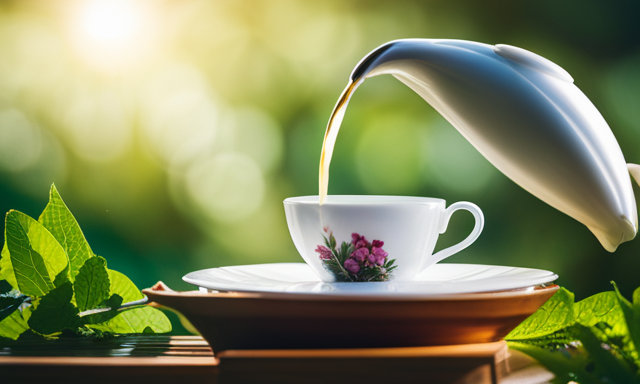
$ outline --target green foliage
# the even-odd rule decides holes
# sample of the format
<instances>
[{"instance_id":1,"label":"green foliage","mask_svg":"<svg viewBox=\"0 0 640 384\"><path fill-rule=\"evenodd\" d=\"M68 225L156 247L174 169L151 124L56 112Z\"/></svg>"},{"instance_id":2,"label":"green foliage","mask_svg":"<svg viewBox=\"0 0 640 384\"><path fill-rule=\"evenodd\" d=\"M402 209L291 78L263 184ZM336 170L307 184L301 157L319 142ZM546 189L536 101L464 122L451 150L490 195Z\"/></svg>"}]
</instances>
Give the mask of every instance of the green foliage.
<instances>
[{"instance_id":1,"label":"green foliage","mask_svg":"<svg viewBox=\"0 0 640 384\"><path fill-rule=\"evenodd\" d=\"M49 270L45 264L45 260L37 249L40 248L48 248L48 244L43 244L38 242L35 235L38 234L38 239L47 238L43 234L46 230L42 227L34 220L22 213L17 211L11 211L6 214L5 229L5 237L13 271L17 284L17 288L23 293L30 296L39 297L44 295L54 288L53 282L56 275L51 276ZM57 243L54 238L53 242Z\"/></svg>"},{"instance_id":2,"label":"green foliage","mask_svg":"<svg viewBox=\"0 0 640 384\"><path fill-rule=\"evenodd\" d=\"M633 304L623 297L614 285L614 291L602 292L578 302L574 302L574 295L563 287L535 313L523 322L506 337L510 347L524 352L537 360L556 375L555 383L565 383L572 380L581 383L640 383L640 361L638 353L640 320L640 303L636 298L640 289L635 291Z\"/></svg>"},{"instance_id":3,"label":"green foliage","mask_svg":"<svg viewBox=\"0 0 640 384\"><path fill-rule=\"evenodd\" d=\"M17 281L13 272L13 269L6 241L6 234L5 237L5 243L2 250L0 254L0 280L4 281L12 287L17 287Z\"/></svg>"},{"instance_id":4,"label":"green foliage","mask_svg":"<svg viewBox=\"0 0 640 384\"><path fill-rule=\"evenodd\" d=\"M5 280L1 280L0 278L0 294L5 294L12 291L13 289L13 288L10 283Z\"/></svg>"},{"instance_id":5,"label":"green foliage","mask_svg":"<svg viewBox=\"0 0 640 384\"><path fill-rule=\"evenodd\" d=\"M328 271L335 277L337 282L348 282L355 281L351 274L343 268L344 262L353 251L353 245L349 243L345 242L342 243L340 248L336 248L337 244L334 234L329 232L329 239L323 235L323 237L326 246L332 251L333 258L327 260L323 260L323 264Z\"/></svg>"},{"instance_id":6,"label":"green foliage","mask_svg":"<svg viewBox=\"0 0 640 384\"><path fill-rule=\"evenodd\" d=\"M4 338L15 340L22 334L29 329L29 325L28 325L24 315L19 312L21 311L15 310L7 317L0 322L0 342Z\"/></svg>"},{"instance_id":7,"label":"green foliage","mask_svg":"<svg viewBox=\"0 0 640 384\"><path fill-rule=\"evenodd\" d=\"M113 318L103 323L89 326L90 328L103 331L107 331L115 333L165 333L171 331L171 324L167 317L160 311L148 306L144 306L128 310L120 313Z\"/></svg>"},{"instance_id":8,"label":"green foliage","mask_svg":"<svg viewBox=\"0 0 640 384\"><path fill-rule=\"evenodd\" d=\"M28 296L24 295L17 291L8 291L10 292L0 293L0 322L4 319L9 316L23 304L28 298Z\"/></svg>"},{"instance_id":9,"label":"green foliage","mask_svg":"<svg viewBox=\"0 0 640 384\"><path fill-rule=\"evenodd\" d=\"M559 291L552 297L540 308L510 333L507 337L508 340L535 339L551 335L565 328L574 322L574 314L573 310L574 298L574 294L561 287Z\"/></svg>"},{"instance_id":10,"label":"green foliage","mask_svg":"<svg viewBox=\"0 0 640 384\"><path fill-rule=\"evenodd\" d=\"M73 286L69 281L52 290L39 301L38 305L33 312L28 322L31 329L40 334L47 335L62 331L64 329L69 329L73 330L81 326L78 316L78 308L72 304L73 293Z\"/></svg>"},{"instance_id":11,"label":"green foliage","mask_svg":"<svg viewBox=\"0 0 640 384\"><path fill-rule=\"evenodd\" d=\"M128 277L121 273L113 270L108 270L109 279L111 283L110 290L110 295L116 294L120 295L125 302L129 302L139 300L145 297L144 296L131 280Z\"/></svg>"},{"instance_id":12,"label":"green foliage","mask_svg":"<svg viewBox=\"0 0 640 384\"><path fill-rule=\"evenodd\" d=\"M52 185L50 192L50 200L38 221L52 234L65 251L68 257L70 273L70 280L73 282L80 269L89 258L93 257L93 253L82 231L75 218L65 204L54 185Z\"/></svg>"},{"instance_id":13,"label":"green foliage","mask_svg":"<svg viewBox=\"0 0 640 384\"><path fill-rule=\"evenodd\" d=\"M121 303L144 299L139 289L123 274L108 269L106 259L93 254L77 222L61 198L57 190L52 185L49 203L38 221L20 212L13 210L7 213L5 224L5 244L0 257L0 338L17 339L27 331L50 338L65 333L98 337L119 333L162 333L171 331L171 324L163 312L151 307L134 307L119 309Z\"/></svg>"},{"instance_id":14,"label":"green foliage","mask_svg":"<svg viewBox=\"0 0 640 384\"><path fill-rule=\"evenodd\" d=\"M154 333L163 333L171 331L171 325L169 320L162 312L150 307L143 307L121 312L111 319L106 322L88 326L94 329L116 333L142 333L147 327ZM109 269L108 273L111 284L110 294L120 296L125 302L129 302L142 299L144 296L131 280L123 274Z\"/></svg>"},{"instance_id":15,"label":"green foliage","mask_svg":"<svg viewBox=\"0 0 640 384\"><path fill-rule=\"evenodd\" d=\"M94 308L109 297L110 283L106 266L106 260L101 257L97 256L92 258L87 259L84 264L80 269L75 280L74 285L75 297L77 306L80 311L84 311L89 309Z\"/></svg>"},{"instance_id":16,"label":"green foliage","mask_svg":"<svg viewBox=\"0 0 640 384\"><path fill-rule=\"evenodd\" d=\"M118 309L123 302L122 297L116 294L114 294L102 303L101 303L99 307L104 308L109 308L109 311L90 311L81 314L83 322L86 325L90 328L92 324L98 324L106 322L115 317L121 313Z\"/></svg>"}]
</instances>

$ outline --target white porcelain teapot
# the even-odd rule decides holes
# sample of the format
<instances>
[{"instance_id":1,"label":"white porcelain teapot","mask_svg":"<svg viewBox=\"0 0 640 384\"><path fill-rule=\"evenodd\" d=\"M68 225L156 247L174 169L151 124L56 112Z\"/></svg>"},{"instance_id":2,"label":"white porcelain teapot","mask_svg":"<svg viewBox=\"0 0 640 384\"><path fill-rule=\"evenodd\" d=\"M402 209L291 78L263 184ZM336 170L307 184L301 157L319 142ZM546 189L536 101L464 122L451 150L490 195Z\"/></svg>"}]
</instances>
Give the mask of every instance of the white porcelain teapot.
<instances>
[{"instance_id":1,"label":"white porcelain teapot","mask_svg":"<svg viewBox=\"0 0 640 384\"><path fill-rule=\"evenodd\" d=\"M351 74L351 81L335 109L345 106L352 93L367 78L389 73L416 92L442 115L484 156L503 173L532 194L587 226L609 252L613 252L621 243L634 238L638 227L637 210L629 174L629 169L637 180L640 175L640 166L630 164L628 169L618 143L603 117L591 102L573 83L573 78L563 69L549 60L523 49L506 45L491 45L461 40L408 39L389 42L377 48L362 59Z\"/></svg>"}]
</instances>

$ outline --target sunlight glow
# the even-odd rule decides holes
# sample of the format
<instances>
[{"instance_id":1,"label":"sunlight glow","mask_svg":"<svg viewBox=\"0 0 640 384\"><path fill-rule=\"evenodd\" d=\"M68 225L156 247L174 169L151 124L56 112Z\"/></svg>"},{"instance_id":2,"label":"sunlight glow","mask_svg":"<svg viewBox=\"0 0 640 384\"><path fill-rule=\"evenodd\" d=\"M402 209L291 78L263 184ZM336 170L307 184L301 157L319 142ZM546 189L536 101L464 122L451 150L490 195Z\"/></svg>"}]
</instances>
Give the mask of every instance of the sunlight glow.
<instances>
[{"instance_id":1,"label":"sunlight glow","mask_svg":"<svg viewBox=\"0 0 640 384\"><path fill-rule=\"evenodd\" d=\"M154 30L154 13L150 3L140 0L85 0L75 12L71 24L71 36L78 54L84 62L97 69L108 72L119 72L134 69L152 54L158 40Z\"/></svg>"},{"instance_id":2,"label":"sunlight glow","mask_svg":"<svg viewBox=\"0 0 640 384\"><path fill-rule=\"evenodd\" d=\"M82 23L84 28L92 38L98 41L109 42L124 41L129 37L136 33L136 28L140 27L141 15L133 2L106 0L94 0L85 7L83 14Z\"/></svg>"}]
</instances>

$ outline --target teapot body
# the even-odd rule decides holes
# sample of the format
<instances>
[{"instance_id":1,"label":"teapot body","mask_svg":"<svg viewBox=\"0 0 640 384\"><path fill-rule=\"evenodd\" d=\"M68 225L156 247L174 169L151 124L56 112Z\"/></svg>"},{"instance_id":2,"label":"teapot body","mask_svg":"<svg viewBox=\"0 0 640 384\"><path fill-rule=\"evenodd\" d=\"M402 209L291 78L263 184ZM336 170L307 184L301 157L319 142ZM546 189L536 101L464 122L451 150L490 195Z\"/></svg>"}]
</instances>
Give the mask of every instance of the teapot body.
<instances>
[{"instance_id":1,"label":"teapot body","mask_svg":"<svg viewBox=\"0 0 640 384\"><path fill-rule=\"evenodd\" d=\"M373 51L358 64L350 77L355 87L367 78L384 74L392 75L416 92L442 115L484 156L503 173L532 194L587 226L607 250L613 252L620 243L633 239L637 231L637 210L629 173L619 145L605 120L590 100L574 85L572 77L553 62L523 49L504 45L497 46L458 40L407 39L390 42Z\"/></svg>"}]
</instances>

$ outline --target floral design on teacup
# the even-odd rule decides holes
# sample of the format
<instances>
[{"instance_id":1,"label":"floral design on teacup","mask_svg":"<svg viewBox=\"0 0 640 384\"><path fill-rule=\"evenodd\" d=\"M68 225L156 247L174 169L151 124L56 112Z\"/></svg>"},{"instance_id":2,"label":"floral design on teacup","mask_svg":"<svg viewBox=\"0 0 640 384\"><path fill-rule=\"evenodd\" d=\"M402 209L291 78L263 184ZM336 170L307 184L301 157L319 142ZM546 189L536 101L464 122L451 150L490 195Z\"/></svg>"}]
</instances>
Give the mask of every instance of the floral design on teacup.
<instances>
[{"instance_id":1,"label":"floral design on teacup","mask_svg":"<svg viewBox=\"0 0 640 384\"><path fill-rule=\"evenodd\" d=\"M343 241L339 248L335 237L329 227L325 227L323 237L326 245L318 245L315 251L318 253L326 270L332 274L338 282L375 282L388 281L391 277L393 270L396 269L395 259L389 259L388 254L383 248L384 242L380 240L367 241L365 237L357 233L352 233L352 238L351 242Z\"/></svg>"}]
</instances>

